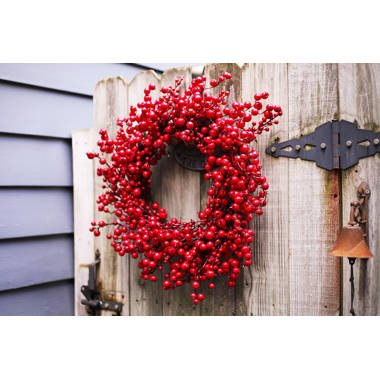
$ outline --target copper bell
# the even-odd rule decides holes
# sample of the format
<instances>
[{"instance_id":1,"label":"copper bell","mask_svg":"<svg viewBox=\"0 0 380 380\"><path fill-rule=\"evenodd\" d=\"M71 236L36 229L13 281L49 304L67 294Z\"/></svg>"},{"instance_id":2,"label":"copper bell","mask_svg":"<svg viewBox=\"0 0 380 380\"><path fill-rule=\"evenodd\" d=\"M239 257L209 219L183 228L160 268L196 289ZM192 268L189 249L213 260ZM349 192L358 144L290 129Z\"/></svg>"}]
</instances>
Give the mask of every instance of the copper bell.
<instances>
[{"instance_id":1,"label":"copper bell","mask_svg":"<svg viewBox=\"0 0 380 380\"><path fill-rule=\"evenodd\" d=\"M350 265L351 300L350 313L354 316L356 315L354 309L354 264L357 258L362 259L372 258L373 256L368 247L366 241L366 237L368 233L368 200L370 195L370 191L368 185L364 183L361 183L358 188L358 201L351 202L350 219L347 226L343 228L333 249L329 254L333 256L343 257L347 257Z\"/></svg>"},{"instance_id":2,"label":"copper bell","mask_svg":"<svg viewBox=\"0 0 380 380\"><path fill-rule=\"evenodd\" d=\"M335 246L329 255L336 256L346 257L353 258L359 258L363 259L368 258L372 258L373 256L368 247L366 243L362 228L358 225L349 226L343 227L341 234L339 236Z\"/></svg>"},{"instance_id":3,"label":"copper bell","mask_svg":"<svg viewBox=\"0 0 380 380\"><path fill-rule=\"evenodd\" d=\"M366 242L366 236L363 232L368 230L368 201L370 194L369 186L364 182L359 185L357 191L358 197L358 201L351 202L350 219L347 226L342 229L335 246L329 255L345 257L365 259L374 257L371 252L370 252Z\"/></svg>"}]
</instances>

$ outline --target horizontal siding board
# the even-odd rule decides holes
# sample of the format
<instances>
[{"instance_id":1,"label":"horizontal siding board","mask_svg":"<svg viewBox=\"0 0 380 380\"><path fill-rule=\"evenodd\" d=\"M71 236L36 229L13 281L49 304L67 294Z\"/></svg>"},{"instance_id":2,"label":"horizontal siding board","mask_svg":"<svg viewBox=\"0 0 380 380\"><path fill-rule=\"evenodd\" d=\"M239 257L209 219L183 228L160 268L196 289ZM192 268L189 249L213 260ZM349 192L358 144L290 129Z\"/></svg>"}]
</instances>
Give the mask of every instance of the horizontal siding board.
<instances>
[{"instance_id":1,"label":"horizontal siding board","mask_svg":"<svg viewBox=\"0 0 380 380\"><path fill-rule=\"evenodd\" d=\"M100 79L117 76L123 76L127 81L131 81L136 74L142 70L140 67L132 65L116 63L2 63L0 66L0 78L6 80L65 91L88 95L92 96L96 84Z\"/></svg>"},{"instance_id":2,"label":"horizontal siding board","mask_svg":"<svg viewBox=\"0 0 380 380\"><path fill-rule=\"evenodd\" d=\"M92 99L80 96L18 85L1 82L0 85L0 132L14 133L32 135L71 138L73 129L92 128Z\"/></svg>"},{"instance_id":3,"label":"horizontal siding board","mask_svg":"<svg viewBox=\"0 0 380 380\"><path fill-rule=\"evenodd\" d=\"M121 63L0 63L0 79L37 86L92 96L96 84L100 79L117 76L122 76L129 82L133 79L136 74L146 69L153 69L159 74L166 70L174 67L195 66L201 65L201 63Z\"/></svg>"},{"instance_id":4,"label":"horizontal siding board","mask_svg":"<svg viewBox=\"0 0 380 380\"><path fill-rule=\"evenodd\" d=\"M5 316L69 316L74 315L74 289L72 280L65 281L8 291L0 292L0 315Z\"/></svg>"},{"instance_id":5,"label":"horizontal siding board","mask_svg":"<svg viewBox=\"0 0 380 380\"><path fill-rule=\"evenodd\" d=\"M73 233L73 207L72 188L0 188L0 239L68 233Z\"/></svg>"},{"instance_id":6,"label":"horizontal siding board","mask_svg":"<svg viewBox=\"0 0 380 380\"><path fill-rule=\"evenodd\" d=\"M31 238L0 240L0 291L30 286L33 285L73 278L74 261L73 244L73 236L70 234L67 235Z\"/></svg>"},{"instance_id":7,"label":"horizontal siding board","mask_svg":"<svg viewBox=\"0 0 380 380\"><path fill-rule=\"evenodd\" d=\"M0 162L5 165L6 170L2 170L0 178L0 186L72 186L72 161L71 142L70 140L30 137L11 134L0 134Z\"/></svg>"}]
</instances>

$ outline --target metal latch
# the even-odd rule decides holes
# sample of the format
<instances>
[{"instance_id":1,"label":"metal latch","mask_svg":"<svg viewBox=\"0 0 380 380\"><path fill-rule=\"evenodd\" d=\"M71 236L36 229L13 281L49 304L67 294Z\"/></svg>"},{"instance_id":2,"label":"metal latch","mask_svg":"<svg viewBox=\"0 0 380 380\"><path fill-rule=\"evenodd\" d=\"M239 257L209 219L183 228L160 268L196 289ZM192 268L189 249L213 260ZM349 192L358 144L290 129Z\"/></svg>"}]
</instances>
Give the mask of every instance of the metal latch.
<instances>
[{"instance_id":1,"label":"metal latch","mask_svg":"<svg viewBox=\"0 0 380 380\"><path fill-rule=\"evenodd\" d=\"M280 157L299 158L310 161L316 162L317 166L328 170L337 169L346 169L357 164L360 159L374 155L380 151L380 132L375 132L358 128L357 124L352 123L344 120L333 120L317 127L313 133L284 142L277 142L266 148L266 153L276 158Z\"/></svg>"},{"instance_id":2,"label":"metal latch","mask_svg":"<svg viewBox=\"0 0 380 380\"><path fill-rule=\"evenodd\" d=\"M85 305L87 306L86 310L89 315L96 315L97 311L102 310L106 310L115 312L114 316L115 315L120 315L122 308L123 304L111 301L106 301L102 300L100 294L97 289L96 284L96 277L97 267L100 263L100 252L97 250L95 254L95 261L88 265L89 269L89 274L88 285L84 285L80 288L82 293L86 298L85 300L81 300L81 304Z\"/></svg>"}]
</instances>

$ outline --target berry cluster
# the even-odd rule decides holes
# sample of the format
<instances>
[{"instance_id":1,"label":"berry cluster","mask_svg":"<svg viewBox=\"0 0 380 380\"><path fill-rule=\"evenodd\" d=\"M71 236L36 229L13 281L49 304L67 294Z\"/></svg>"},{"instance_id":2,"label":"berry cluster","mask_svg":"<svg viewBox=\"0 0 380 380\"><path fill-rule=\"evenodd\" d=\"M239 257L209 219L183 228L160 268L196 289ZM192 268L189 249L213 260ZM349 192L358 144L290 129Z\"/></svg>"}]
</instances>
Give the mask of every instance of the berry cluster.
<instances>
[{"instance_id":1,"label":"berry cluster","mask_svg":"<svg viewBox=\"0 0 380 380\"><path fill-rule=\"evenodd\" d=\"M191 281L194 290L190 295L195 305L205 298L198 290L201 281L206 281L211 289L215 287L214 279L219 275L228 275L228 286L233 287L243 266L250 266L252 262L251 245L254 233L248 226L255 213L260 216L265 205L268 183L262 174L257 151L248 145L270 126L279 122L275 119L282 114L281 107L268 104L264 107L263 102L270 95L266 92L254 95L254 102L235 103L227 106L228 91L221 91L216 97L206 89L206 76L193 78L190 86L181 95L180 88L183 78L176 80L175 86L161 87L161 95L156 101L152 100L151 93L156 87L151 84L145 91L144 101L130 108L129 117L116 121L119 128L115 139L110 138L106 130L100 130L99 148L101 153L87 153L88 158L99 160L100 165L96 174L103 177L105 192L97 198L98 210L115 216L113 223L108 224L103 221L93 222L90 230L98 237L103 226L111 225L113 233L106 235L115 251L121 256L128 254L135 259L139 259L138 264L143 279L157 282L157 271L164 271L163 289L169 290ZM195 146L207 157L204 177L211 182L208 192L209 197L205 209L199 212L199 220L182 222L174 218L167 220L167 211L150 198L152 168L166 153L168 145L175 142ZM216 80L211 80L209 89L218 86L221 82L231 79L231 74L226 72ZM258 122L252 121L255 116L259 118ZM111 159L106 161L105 154Z\"/></svg>"}]
</instances>

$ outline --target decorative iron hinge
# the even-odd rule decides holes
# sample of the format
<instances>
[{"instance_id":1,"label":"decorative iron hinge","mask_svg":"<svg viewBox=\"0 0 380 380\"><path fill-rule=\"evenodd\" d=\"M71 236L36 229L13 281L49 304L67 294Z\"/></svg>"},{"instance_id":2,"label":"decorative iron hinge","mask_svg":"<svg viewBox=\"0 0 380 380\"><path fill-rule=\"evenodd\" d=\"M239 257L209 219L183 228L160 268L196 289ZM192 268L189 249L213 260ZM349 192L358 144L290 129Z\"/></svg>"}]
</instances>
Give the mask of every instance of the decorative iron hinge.
<instances>
[{"instance_id":1,"label":"decorative iron hinge","mask_svg":"<svg viewBox=\"0 0 380 380\"><path fill-rule=\"evenodd\" d=\"M88 285L84 285L80 288L82 293L86 298L85 300L81 300L81 304L85 305L87 306L86 310L89 315L96 315L97 311L102 310L106 310L115 312L114 316L115 315L120 315L122 308L123 304L121 303L110 301L106 301L102 300L100 294L97 289L96 284L96 275L97 267L100 263L100 252L97 250L95 254L95 262L88 265L89 270L89 274Z\"/></svg>"},{"instance_id":2,"label":"decorative iron hinge","mask_svg":"<svg viewBox=\"0 0 380 380\"><path fill-rule=\"evenodd\" d=\"M266 148L266 153L276 158L280 157L299 158L310 161L316 162L317 166L328 170L337 169L346 169L357 164L360 159L374 155L380 151L380 132L375 133L371 131L358 128L357 124L352 123L344 120L333 120L317 127L314 132L308 135L302 136L298 139L294 139L284 142L277 142Z\"/></svg>"}]
</instances>

